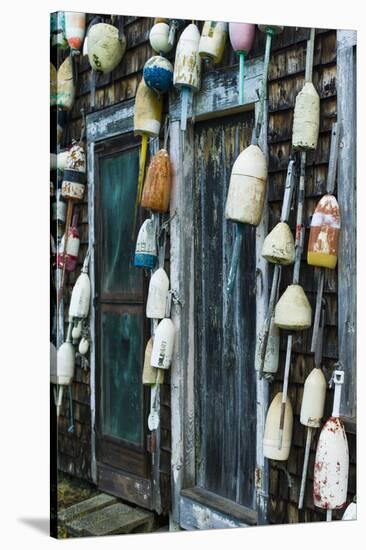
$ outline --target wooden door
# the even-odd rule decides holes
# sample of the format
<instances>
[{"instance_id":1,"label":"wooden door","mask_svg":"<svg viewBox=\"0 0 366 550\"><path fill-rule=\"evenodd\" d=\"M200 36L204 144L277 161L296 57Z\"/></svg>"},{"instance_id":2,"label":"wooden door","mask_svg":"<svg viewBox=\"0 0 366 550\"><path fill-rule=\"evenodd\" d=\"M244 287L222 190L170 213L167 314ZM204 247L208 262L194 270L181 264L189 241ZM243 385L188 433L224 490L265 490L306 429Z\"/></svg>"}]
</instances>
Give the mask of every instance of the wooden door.
<instances>
[{"instance_id":1,"label":"wooden door","mask_svg":"<svg viewBox=\"0 0 366 550\"><path fill-rule=\"evenodd\" d=\"M147 339L147 325L145 315L146 279L142 270L133 266L133 260L136 236L134 228L140 220L135 220L134 215L139 163L139 142L130 134L121 137L107 140L95 145L95 169L96 177L95 200L95 222L96 294L95 298L96 324L96 448L98 487L103 490L147 508L151 508L151 460L146 448L146 434L148 403L148 394L142 384L143 355Z\"/></svg>"},{"instance_id":2,"label":"wooden door","mask_svg":"<svg viewBox=\"0 0 366 550\"><path fill-rule=\"evenodd\" d=\"M256 426L256 378L254 361L256 334L256 291L255 226L245 225L238 271L233 296L227 296L226 287L236 229L235 223L225 219L225 205L232 166L239 153L250 144L251 132L254 123L252 111L246 113L195 123L194 153L195 189L195 263L196 335L195 398L196 422L196 485L205 490L209 500L225 498L242 507L255 508Z\"/></svg>"}]
</instances>

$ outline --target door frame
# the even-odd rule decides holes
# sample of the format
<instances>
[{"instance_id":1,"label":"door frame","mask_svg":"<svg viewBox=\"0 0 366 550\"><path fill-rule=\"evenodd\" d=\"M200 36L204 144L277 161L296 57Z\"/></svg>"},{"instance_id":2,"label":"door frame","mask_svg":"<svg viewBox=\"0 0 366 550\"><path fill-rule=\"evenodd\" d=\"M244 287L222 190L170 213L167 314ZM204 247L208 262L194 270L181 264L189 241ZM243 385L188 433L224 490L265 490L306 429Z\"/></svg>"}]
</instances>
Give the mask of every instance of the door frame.
<instances>
[{"instance_id":1,"label":"door frame","mask_svg":"<svg viewBox=\"0 0 366 550\"><path fill-rule=\"evenodd\" d=\"M196 487L195 454L195 410L194 377L195 354L194 343L195 326L194 305L194 278L195 268L200 269L194 263L194 242L186 236L192 234L194 173L194 121L210 119L254 109L257 118L259 104L258 92L263 73L263 58L255 58L248 66L245 78L245 103L238 106L238 67L221 69L207 73L202 80L201 91L190 98L188 113L190 122L184 136L180 129L180 97L176 91L170 92L169 103L170 129L170 152L173 176L170 213L175 215L171 222L171 285L179 294L182 307L172 309L172 318L177 334L171 372L171 398L172 460L171 464L172 496L171 529L194 529L235 527L267 523L268 477L268 463L264 458L262 445L266 413L268 406L268 383L257 379L256 388L257 418L256 469L256 510L249 509ZM257 281L256 304L256 334L258 338L266 313L268 301L268 274L267 263L261 256L262 244L267 233L268 219L267 199L261 223L256 229L256 269ZM268 160L267 131L268 113L266 107L260 140L260 145Z\"/></svg>"}]
</instances>

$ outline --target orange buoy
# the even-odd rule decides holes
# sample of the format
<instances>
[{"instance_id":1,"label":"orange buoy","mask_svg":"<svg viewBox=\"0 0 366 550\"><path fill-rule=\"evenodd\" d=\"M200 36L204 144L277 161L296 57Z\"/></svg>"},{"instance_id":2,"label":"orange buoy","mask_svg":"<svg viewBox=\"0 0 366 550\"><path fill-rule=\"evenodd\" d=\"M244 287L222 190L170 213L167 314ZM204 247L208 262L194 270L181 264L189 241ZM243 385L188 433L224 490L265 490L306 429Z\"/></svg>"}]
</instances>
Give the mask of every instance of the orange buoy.
<instances>
[{"instance_id":1,"label":"orange buoy","mask_svg":"<svg viewBox=\"0 0 366 550\"><path fill-rule=\"evenodd\" d=\"M165 149L161 149L156 154L150 163L147 173L143 190L141 204L142 207L158 212L163 213L167 212L169 208L171 185L171 165L169 155Z\"/></svg>"},{"instance_id":2,"label":"orange buoy","mask_svg":"<svg viewBox=\"0 0 366 550\"><path fill-rule=\"evenodd\" d=\"M336 267L338 251L338 245L340 229L340 213L338 203L334 195L326 194L319 200L312 218L310 232L307 256L307 261L309 265L333 269Z\"/></svg>"}]
</instances>

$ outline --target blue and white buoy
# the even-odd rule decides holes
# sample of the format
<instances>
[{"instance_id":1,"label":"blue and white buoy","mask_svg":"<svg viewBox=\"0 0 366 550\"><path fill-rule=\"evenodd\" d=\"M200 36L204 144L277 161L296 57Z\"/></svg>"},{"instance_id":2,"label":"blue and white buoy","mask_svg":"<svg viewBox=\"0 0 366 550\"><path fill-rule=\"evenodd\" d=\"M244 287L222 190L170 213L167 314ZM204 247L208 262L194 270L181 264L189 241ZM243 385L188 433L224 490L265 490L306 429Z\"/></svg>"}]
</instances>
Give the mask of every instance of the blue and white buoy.
<instances>
[{"instance_id":1,"label":"blue and white buoy","mask_svg":"<svg viewBox=\"0 0 366 550\"><path fill-rule=\"evenodd\" d=\"M151 57L146 63L143 70L143 74L146 85L158 93L166 93L172 85L173 79L173 67L169 60L159 55Z\"/></svg>"}]
</instances>

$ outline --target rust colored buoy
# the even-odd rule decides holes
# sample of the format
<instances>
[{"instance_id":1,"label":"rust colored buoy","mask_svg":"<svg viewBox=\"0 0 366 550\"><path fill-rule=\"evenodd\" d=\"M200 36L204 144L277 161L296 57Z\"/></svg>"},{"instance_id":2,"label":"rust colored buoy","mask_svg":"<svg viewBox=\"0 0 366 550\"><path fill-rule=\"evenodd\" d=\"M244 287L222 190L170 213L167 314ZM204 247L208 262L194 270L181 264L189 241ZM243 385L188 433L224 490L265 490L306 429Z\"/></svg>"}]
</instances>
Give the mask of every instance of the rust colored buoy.
<instances>
[{"instance_id":1,"label":"rust colored buoy","mask_svg":"<svg viewBox=\"0 0 366 550\"><path fill-rule=\"evenodd\" d=\"M171 185L171 165L168 152L164 149L160 149L153 158L149 166L146 177L142 195L141 206L145 208L150 209L156 212L163 213L167 212L169 208Z\"/></svg>"},{"instance_id":2,"label":"rust colored buoy","mask_svg":"<svg viewBox=\"0 0 366 550\"><path fill-rule=\"evenodd\" d=\"M332 269L336 267L338 251L338 245L340 229L340 214L338 202L333 195L325 194L320 200L316 207L311 224L307 257L307 262L310 265Z\"/></svg>"}]
</instances>

